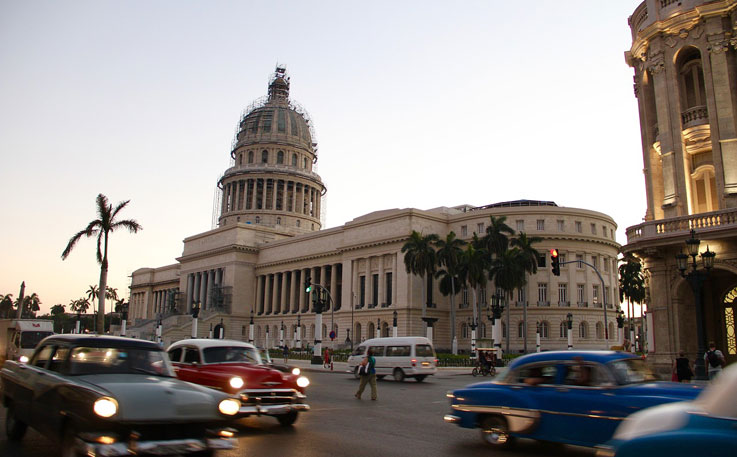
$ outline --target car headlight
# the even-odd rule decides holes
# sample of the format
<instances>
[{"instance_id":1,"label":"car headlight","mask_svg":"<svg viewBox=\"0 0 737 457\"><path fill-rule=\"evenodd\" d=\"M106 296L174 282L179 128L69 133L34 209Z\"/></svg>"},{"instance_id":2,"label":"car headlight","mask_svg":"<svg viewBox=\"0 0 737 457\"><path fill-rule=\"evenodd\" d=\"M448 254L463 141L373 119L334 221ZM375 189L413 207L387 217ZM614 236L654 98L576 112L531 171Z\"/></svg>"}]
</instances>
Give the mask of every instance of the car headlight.
<instances>
[{"instance_id":1,"label":"car headlight","mask_svg":"<svg viewBox=\"0 0 737 457\"><path fill-rule=\"evenodd\" d=\"M232 388L236 389L240 389L245 385L244 381L241 377L235 376L237 377L233 377L229 380L229 384Z\"/></svg>"},{"instance_id":2,"label":"car headlight","mask_svg":"<svg viewBox=\"0 0 737 457\"><path fill-rule=\"evenodd\" d=\"M218 406L219 410L222 414L229 415L234 415L239 412L240 406L240 402L235 399L229 398L221 401Z\"/></svg>"},{"instance_id":3,"label":"car headlight","mask_svg":"<svg viewBox=\"0 0 737 457\"><path fill-rule=\"evenodd\" d=\"M294 367L291 371L292 374L296 376L298 376L302 373L301 372L300 368L296 367Z\"/></svg>"},{"instance_id":4,"label":"car headlight","mask_svg":"<svg viewBox=\"0 0 737 457\"><path fill-rule=\"evenodd\" d=\"M27 356L23 355L19 357L19 362L22 363L26 363L30 360L29 359Z\"/></svg>"},{"instance_id":5,"label":"car headlight","mask_svg":"<svg viewBox=\"0 0 737 457\"><path fill-rule=\"evenodd\" d=\"M94 412L99 416L106 418L111 417L116 414L118 409L118 405L115 399L108 397L102 397L95 401L93 408Z\"/></svg>"},{"instance_id":6,"label":"car headlight","mask_svg":"<svg viewBox=\"0 0 737 457\"><path fill-rule=\"evenodd\" d=\"M303 388L307 387L310 383L309 379L307 377L301 376L297 379L297 381L296 382L299 387Z\"/></svg>"}]
</instances>

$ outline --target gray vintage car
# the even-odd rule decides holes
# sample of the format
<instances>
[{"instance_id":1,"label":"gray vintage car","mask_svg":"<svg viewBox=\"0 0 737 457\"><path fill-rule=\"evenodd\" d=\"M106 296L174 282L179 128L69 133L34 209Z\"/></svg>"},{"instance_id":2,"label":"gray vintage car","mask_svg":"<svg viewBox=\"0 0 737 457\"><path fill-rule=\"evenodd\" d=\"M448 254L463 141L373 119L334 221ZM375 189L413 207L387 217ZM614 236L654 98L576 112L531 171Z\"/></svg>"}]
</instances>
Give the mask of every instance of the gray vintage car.
<instances>
[{"instance_id":1,"label":"gray vintage car","mask_svg":"<svg viewBox=\"0 0 737 457\"><path fill-rule=\"evenodd\" d=\"M68 457L85 455L116 456L162 454L209 456L217 449L231 449L235 446L234 431L228 425L240 408L240 401L227 394L179 380L175 376L167 355L157 344L140 340L107 336L66 334L52 336L42 340L27 364L8 360L0 371L0 392L3 404L7 408L6 433L10 440L22 440L28 426L61 443L61 456Z\"/></svg>"}]
</instances>

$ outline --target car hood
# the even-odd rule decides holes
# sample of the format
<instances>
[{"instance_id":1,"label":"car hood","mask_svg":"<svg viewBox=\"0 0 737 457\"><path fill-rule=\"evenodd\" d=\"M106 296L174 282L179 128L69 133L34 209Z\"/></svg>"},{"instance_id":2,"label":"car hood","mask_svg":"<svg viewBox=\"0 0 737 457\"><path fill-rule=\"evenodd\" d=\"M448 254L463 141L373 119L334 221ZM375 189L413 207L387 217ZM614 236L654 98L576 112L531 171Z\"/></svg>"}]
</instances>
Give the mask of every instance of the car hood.
<instances>
[{"instance_id":1,"label":"car hood","mask_svg":"<svg viewBox=\"0 0 737 457\"><path fill-rule=\"evenodd\" d=\"M629 394L639 396L661 397L679 400L688 400L696 398L704 388L696 384L692 384L669 382L648 382L650 383L635 384L622 387L623 391Z\"/></svg>"},{"instance_id":2,"label":"car hood","mask_svg":"<svg viewBox=\"0 0 737 457\"><path fill-rule=\"evenodd\" d=\"M218 403L228 396L219 392L173 378L131 374L93 375L82 376L79 380L91 384L115 399L119 406L118 419L124 421L156 421L161 419L178 421L205 420L221 420L226 418L218 412Z\"/></svg>"},{"instance_id":3,"label":"car hood","mask_svg":"<svg viewBox=\"0 0 737 457\"><path fill-rule=\"evenodd\" d=\"M241 376L246 382L246 389L259 389L279 387L286 382L288 382L280 371L261 365L256 365L245 363L224 363L220 364L208 364L202 365L202 369L212 372L218 372L235 376Z\"/></svg>"}]
</instances>

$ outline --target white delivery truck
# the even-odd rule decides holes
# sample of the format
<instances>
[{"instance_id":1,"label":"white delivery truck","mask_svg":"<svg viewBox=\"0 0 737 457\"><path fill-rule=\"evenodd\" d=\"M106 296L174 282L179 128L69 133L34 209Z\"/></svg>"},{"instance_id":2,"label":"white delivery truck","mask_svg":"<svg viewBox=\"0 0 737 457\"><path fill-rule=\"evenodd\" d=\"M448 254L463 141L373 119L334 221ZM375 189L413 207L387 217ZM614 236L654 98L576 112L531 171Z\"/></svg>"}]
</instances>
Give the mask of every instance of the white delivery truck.
<instances>
[{"instance_id":1,"label":"white delivery truck","mask_svg":"<svg viewBox=\"0 0 737 457\"><path fill-rule=\"evenodd\" d=\"M41 319L0 319L0 364L8 359L26 361L31 355L37 344L45 337L53 334L53 321Z\"/></svg>"}]
</instances>

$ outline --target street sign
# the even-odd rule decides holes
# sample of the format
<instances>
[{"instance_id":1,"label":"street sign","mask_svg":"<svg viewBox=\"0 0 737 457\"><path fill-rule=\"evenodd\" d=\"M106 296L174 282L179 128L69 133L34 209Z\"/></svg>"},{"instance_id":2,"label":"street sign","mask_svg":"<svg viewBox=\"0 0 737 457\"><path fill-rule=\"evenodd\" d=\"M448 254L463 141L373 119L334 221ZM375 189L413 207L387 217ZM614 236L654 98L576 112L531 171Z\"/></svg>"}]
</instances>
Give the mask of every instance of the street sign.
<instances>
[{"instance_id":1,"label":"street sign","mask_svg":"<svg viewBox=\"0 0 737 457\"><path fill-rule=\"evenodd\" d=\"M331 331L329 334L330 339L333 340L334 340L336 336L335 331Z\"/></svg>"}]
</instances>

